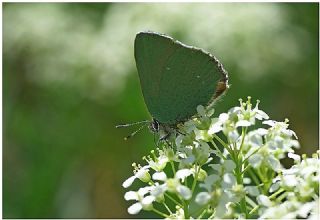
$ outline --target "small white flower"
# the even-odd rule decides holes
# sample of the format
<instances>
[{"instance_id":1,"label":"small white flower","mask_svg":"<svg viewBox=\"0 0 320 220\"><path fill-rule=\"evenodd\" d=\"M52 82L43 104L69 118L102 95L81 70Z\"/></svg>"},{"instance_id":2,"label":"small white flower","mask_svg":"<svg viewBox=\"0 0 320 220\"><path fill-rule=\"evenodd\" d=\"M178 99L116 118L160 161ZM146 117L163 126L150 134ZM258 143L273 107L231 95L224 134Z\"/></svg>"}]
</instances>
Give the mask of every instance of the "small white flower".
<instances>
[{"instance_id":1,"label":"small white flower","mask_svg":"<svg viewBox=\"0 0 320 220\"><path fill-rule=\"evenodd\" d=\"M131 191L127 192L124 197L126 201L131 200L139 201L135 203L128 208L128 213L131 214L138 214L142 209L146 210L150 210L152 207L152 203L155 199L155 197L153 196L148 196L144 197L144 195L145 195L151 191L152 187L148 186L146 187L140 188L137 192Z\"/></svg>"},{"instance_id":2,"label":"small white flower","mask_svg":"<svg viewBox=\"0 0 320 220\"><path fill-rule=\"evenodd\" d=\"M158 202L164 201L164 193L166 192L167 188L166 184L162 184L160 185L159 183L155 183L155 185L154 186L150 192L151 195L155 197Z\"/></svg>"},{"instance_id":3,"label":"small white flower","mask_svg":"<svg viewBox=\"0 0 320 220\"><path fill-rule=\"evenodd\" d=\"M144 182L148 182L150 181L149 166L143 166L145 167L141 167L135 174L136 177L140 179L140 180Z\"/></svg>"},{"instance_id":4,"label":"small white flower","mask_svg":"<svg viewBox=\"0 0 320 220\"><path fill-rule=\"evenodd\" d=\"M168 157L167 156L164 151L158 148L156 149L159 155L157 156L154 149L151 152L152 158L149 154L148 156L143 158L149 165L149 167L158 172L162 171L166 166L166 165L169 161Z\"/></svg>"},{"instance_id":5,"label":"small white flower","mask_svg":"<svg viewBox=\"0 0 320 220\"><path fill-rule=\"evenodd\" d=\"M149 172L149 166L140 167L135 164L132 165L135 167L134 171L134 175L125 180L122 185L125 188L127 188L131 186L135 179L137 179L137 178L144 182L149 182L151 178Z\"/></svg>"}]
</instances>

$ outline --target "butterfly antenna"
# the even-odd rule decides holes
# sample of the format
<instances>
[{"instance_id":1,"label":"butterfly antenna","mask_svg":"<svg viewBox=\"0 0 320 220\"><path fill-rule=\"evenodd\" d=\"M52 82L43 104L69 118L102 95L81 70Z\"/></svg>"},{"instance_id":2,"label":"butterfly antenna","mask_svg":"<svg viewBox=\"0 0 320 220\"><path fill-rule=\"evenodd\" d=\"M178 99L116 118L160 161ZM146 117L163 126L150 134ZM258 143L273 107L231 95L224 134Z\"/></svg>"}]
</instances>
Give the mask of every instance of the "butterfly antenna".
<instances>
[{"instance_id":1,"label":"butterfly antenna","mask_svg":"<svg viewBox=\"0 0 320 220\"><path fill-rule=\"evenodd\" d=\"M146 120L142 121L141 121L128 124L121 124L116 126L116 128L127 127L139 124L146 123L150 123L150 121Z\"/></svg>"},{"instance_id":2,"label":"butterfly antenna","mask_svg":"<svg viewBox=\"0 0 320 220\"><path fill-rule=\"evenodd\" d=\"M132 137L140 131L145 127L146 127L147 124L142 125L139 129L138 129L123 139L126 140L127 140Z\"/></svg>"}]
</instances>

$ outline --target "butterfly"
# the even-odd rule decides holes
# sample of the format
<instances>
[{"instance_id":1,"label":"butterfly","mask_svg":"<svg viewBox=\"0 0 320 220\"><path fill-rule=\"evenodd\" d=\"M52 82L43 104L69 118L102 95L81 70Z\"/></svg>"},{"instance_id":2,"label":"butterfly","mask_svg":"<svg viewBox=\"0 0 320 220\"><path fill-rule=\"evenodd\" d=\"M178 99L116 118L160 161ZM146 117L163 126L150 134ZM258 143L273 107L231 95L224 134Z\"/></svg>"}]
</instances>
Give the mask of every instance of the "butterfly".
<instances>
[{"instance_id":1,"label":"butterfly","mask_svg":"<svg viewBox=\"0 0 320 220\"><path fill-rule=\"evenodd\" d=\"M118 128L141 123L148 124L150 129L155 132L163 131L166 135L161 138L166 138L172 131L176 129L176 125L189 119L197 113L196 109L198 105L207 106L211 105L217 99L228 89L228 74L221 63L216 57L205 51L196 47L188 46L164 34L149 31L145 32L140 32L136 35L134 43L134 55L138 72L142 92L146 106L152 117L152 122L148 120L126 125L119 125ZM133 136L145 126L143 126L126 138Z\"/></svg>"}]
</instances>

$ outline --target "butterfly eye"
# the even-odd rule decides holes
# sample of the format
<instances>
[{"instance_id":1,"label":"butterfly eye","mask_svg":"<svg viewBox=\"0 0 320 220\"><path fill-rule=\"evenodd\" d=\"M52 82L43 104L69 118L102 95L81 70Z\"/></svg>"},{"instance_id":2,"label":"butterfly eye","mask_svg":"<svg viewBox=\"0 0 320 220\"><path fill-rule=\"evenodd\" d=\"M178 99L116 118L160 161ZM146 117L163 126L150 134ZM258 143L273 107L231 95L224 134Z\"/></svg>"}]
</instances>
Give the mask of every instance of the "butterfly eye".
<instances>
[{"instance_id":1,"label":"butterfly eye","mask_svg":"<svg viewBox=\"0 0 320 220\"><path fill-rule=\"evenodd\" d=\"M159 132L159 122L155 119L154 118L151 124L152 128L152 130L155 132Z\"/></svg>"}]
</instances>

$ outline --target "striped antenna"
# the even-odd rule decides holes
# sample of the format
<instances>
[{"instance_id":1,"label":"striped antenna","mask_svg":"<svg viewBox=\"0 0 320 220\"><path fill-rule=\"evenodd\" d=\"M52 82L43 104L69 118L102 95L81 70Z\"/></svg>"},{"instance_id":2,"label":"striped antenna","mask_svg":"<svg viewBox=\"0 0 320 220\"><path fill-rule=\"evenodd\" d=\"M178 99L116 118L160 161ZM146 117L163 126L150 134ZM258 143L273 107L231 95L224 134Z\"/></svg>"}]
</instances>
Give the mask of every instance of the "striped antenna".
<instances>
[{"instance_id":1,"label":"striped antenna","mask_svg":"<svg viewBox=\"0 0 320 220\"><path fill-rule=\"evenodd\" d=\"M128 124L121 124L116 126L116 128L127 127L139 124L146 123L150 123L150 121L148 120L143 120L145 121L141 121Z\"/></svg>"},{"instance_id":2,"label":"striped antenna","mask_svg":"<svg viewBox=\"0 0 320 220\"><path fill-rule=\"evenodd\" d=\"M145 127L152 122L148 120L143 120L145 121L134 122L136 123L125 124L117 125L116 128L128 127L131 126L140 124L144 124L143 125L139 127L136 131L132 132L131 134L124 138L124 140L127 140L135 135Z\"/></svg>"},{"instance_id":3,"label":"striped antenna","mask_svg":"<svg viewBox=\"0 0 320 220\"><path fill-rule=\"evenodd\" d=\"M123 139L126 140L127 140L132 137L144 128L147 124L142 125L139 129L138 129Z\"/></svg>"}]
</instances>

